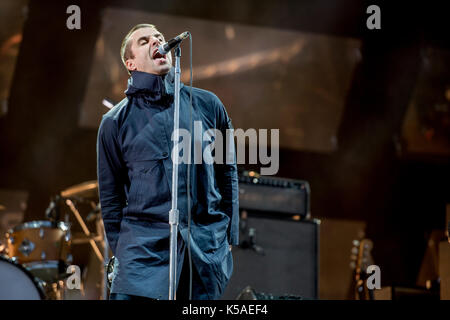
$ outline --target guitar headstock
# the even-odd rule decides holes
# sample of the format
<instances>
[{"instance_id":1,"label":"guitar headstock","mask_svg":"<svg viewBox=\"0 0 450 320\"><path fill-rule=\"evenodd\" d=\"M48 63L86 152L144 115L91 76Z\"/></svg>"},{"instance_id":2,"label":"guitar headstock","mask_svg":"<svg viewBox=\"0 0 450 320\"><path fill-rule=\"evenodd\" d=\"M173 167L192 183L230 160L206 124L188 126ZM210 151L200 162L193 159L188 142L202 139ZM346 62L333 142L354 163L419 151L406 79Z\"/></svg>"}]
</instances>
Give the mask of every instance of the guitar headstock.
<instances>
[{"instance_id":1,"label":"guitar headstock","mask_svg":"<svg viewBox=\"0 0 450 320\"><path fill-rule=\"evenodd\" d=\"M360 255L359 260L359 264L362 270L367 270L367 267L374 264L374 262L371 253L373 248L373 244L372 240L368 239L365 239L361 240L359 249Z\"/></svg>"},{"instance_id":2,"label":"guitar headstock","mask_svg":"<svg viewBox=\"0 0 450 320\"><path fill-rule=\"evenodd\" d=\"M364 238L360 240L354 240L352 249L351 254L351 261L350 265L354 271L354 292L355 298L361 300L372 299L371 293L369 293L365 285L365 282L368 277L367 270L368 266L373 265L374 263L371 253L373 247L373 243L370 239Z\"/></svg>"},{"instance_id":3,"label":"guitar headstock","mask_svg":"<svg viewBox=\"0 0 450 320\"><path fill-rule=\"evenodd\" d=\"M361 275L365 274L368 266L375 264L372 257L371 252L373 248L373 241L367 238L365 238L361 240L354 240L352 249L351 254L351 262L350 264L351 268L355 270L357 274Z\"/></svg>"}]
</instances>

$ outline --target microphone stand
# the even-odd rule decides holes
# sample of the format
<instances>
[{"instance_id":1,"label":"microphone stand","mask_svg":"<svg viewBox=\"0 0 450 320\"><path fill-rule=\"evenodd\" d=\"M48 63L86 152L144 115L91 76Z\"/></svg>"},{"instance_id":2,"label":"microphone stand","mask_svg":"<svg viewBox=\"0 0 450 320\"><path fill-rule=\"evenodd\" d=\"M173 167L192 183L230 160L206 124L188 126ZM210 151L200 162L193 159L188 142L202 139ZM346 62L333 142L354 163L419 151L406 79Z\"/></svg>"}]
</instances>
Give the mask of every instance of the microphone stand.
<instances>
[{"instance_id":1,"label":"microphone stand","mask_svg":"<svg viewBox=\"0 0 450 320\"><path fill-rule=\"evenodd\" d=\"M169 272L169 300L176 300L177 256L177 239L178 231L179 211L177 207L178 205L178 164L179 150L178 146L179 134L179 116L180 94L180 77L181 73L180 66L181 50L179 45L177 45L174 50L175 60L175 75L174 106L174 137L173 139L174 143L173 154L174 156L172 160L173 164L172 179L172 196L171 209L169 212L170 236L170 249Z\"/></svg>"}]
</instances>

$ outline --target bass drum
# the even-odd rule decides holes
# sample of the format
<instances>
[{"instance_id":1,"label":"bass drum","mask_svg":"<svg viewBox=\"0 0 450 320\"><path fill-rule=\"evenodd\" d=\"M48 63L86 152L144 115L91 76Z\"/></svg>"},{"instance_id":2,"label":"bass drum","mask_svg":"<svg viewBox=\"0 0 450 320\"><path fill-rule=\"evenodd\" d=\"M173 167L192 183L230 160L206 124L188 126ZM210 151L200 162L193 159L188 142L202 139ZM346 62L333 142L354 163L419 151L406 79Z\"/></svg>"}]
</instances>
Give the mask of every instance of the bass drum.
<instances>
[{"instance_id":1,"label":"bass drum","mask_svg":"<svg viewBox=\"0 0 450 320\"><path fill-rule=\"evenodd\" d=\"M33 276L30 272L20 265L5 257L0 256L0 300L44 300L45 298L43 288L43 283L35 278Z\"/></svg>"}]
</instances>

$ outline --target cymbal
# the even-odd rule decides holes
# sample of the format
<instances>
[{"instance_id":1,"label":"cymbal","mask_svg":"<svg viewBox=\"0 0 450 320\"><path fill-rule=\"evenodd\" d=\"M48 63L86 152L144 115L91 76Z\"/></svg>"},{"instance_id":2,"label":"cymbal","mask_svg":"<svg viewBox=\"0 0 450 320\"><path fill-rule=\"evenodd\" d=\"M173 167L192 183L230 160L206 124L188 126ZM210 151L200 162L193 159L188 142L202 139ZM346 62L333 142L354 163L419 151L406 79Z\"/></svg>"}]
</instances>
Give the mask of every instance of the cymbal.
<instances>
[{"instance_id":1,"label":"cymbal","mask_svg":"<svg viewBox=\"0 0 450 320\"><path fill-rule=\"evenodd\" d=\"M72 186L62 191L61 192L61 196L66 198L75 196L89 198L98 198L98 183L96 180L92 180L76 185Z\"/></svg>"}]
</instances>

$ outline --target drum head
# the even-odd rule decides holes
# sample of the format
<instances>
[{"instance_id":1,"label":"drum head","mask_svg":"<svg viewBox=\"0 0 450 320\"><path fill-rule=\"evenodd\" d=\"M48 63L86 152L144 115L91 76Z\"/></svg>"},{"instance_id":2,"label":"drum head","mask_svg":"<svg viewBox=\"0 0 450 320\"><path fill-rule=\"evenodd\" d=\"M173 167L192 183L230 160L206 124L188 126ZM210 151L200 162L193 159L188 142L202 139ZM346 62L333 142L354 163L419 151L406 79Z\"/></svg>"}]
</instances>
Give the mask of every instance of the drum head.
<instances>
[{"instance_id":1,"label":"drum head","mask_svg":"<svg viewBox=\"0 0 450 320\"><path fill-rule=\"evenodd\" d=\"M41 300L43 296L42 292L30 273L19 265L12 262L8 259L0 257L0 300Z\"/></svg>"}]
</instances>

